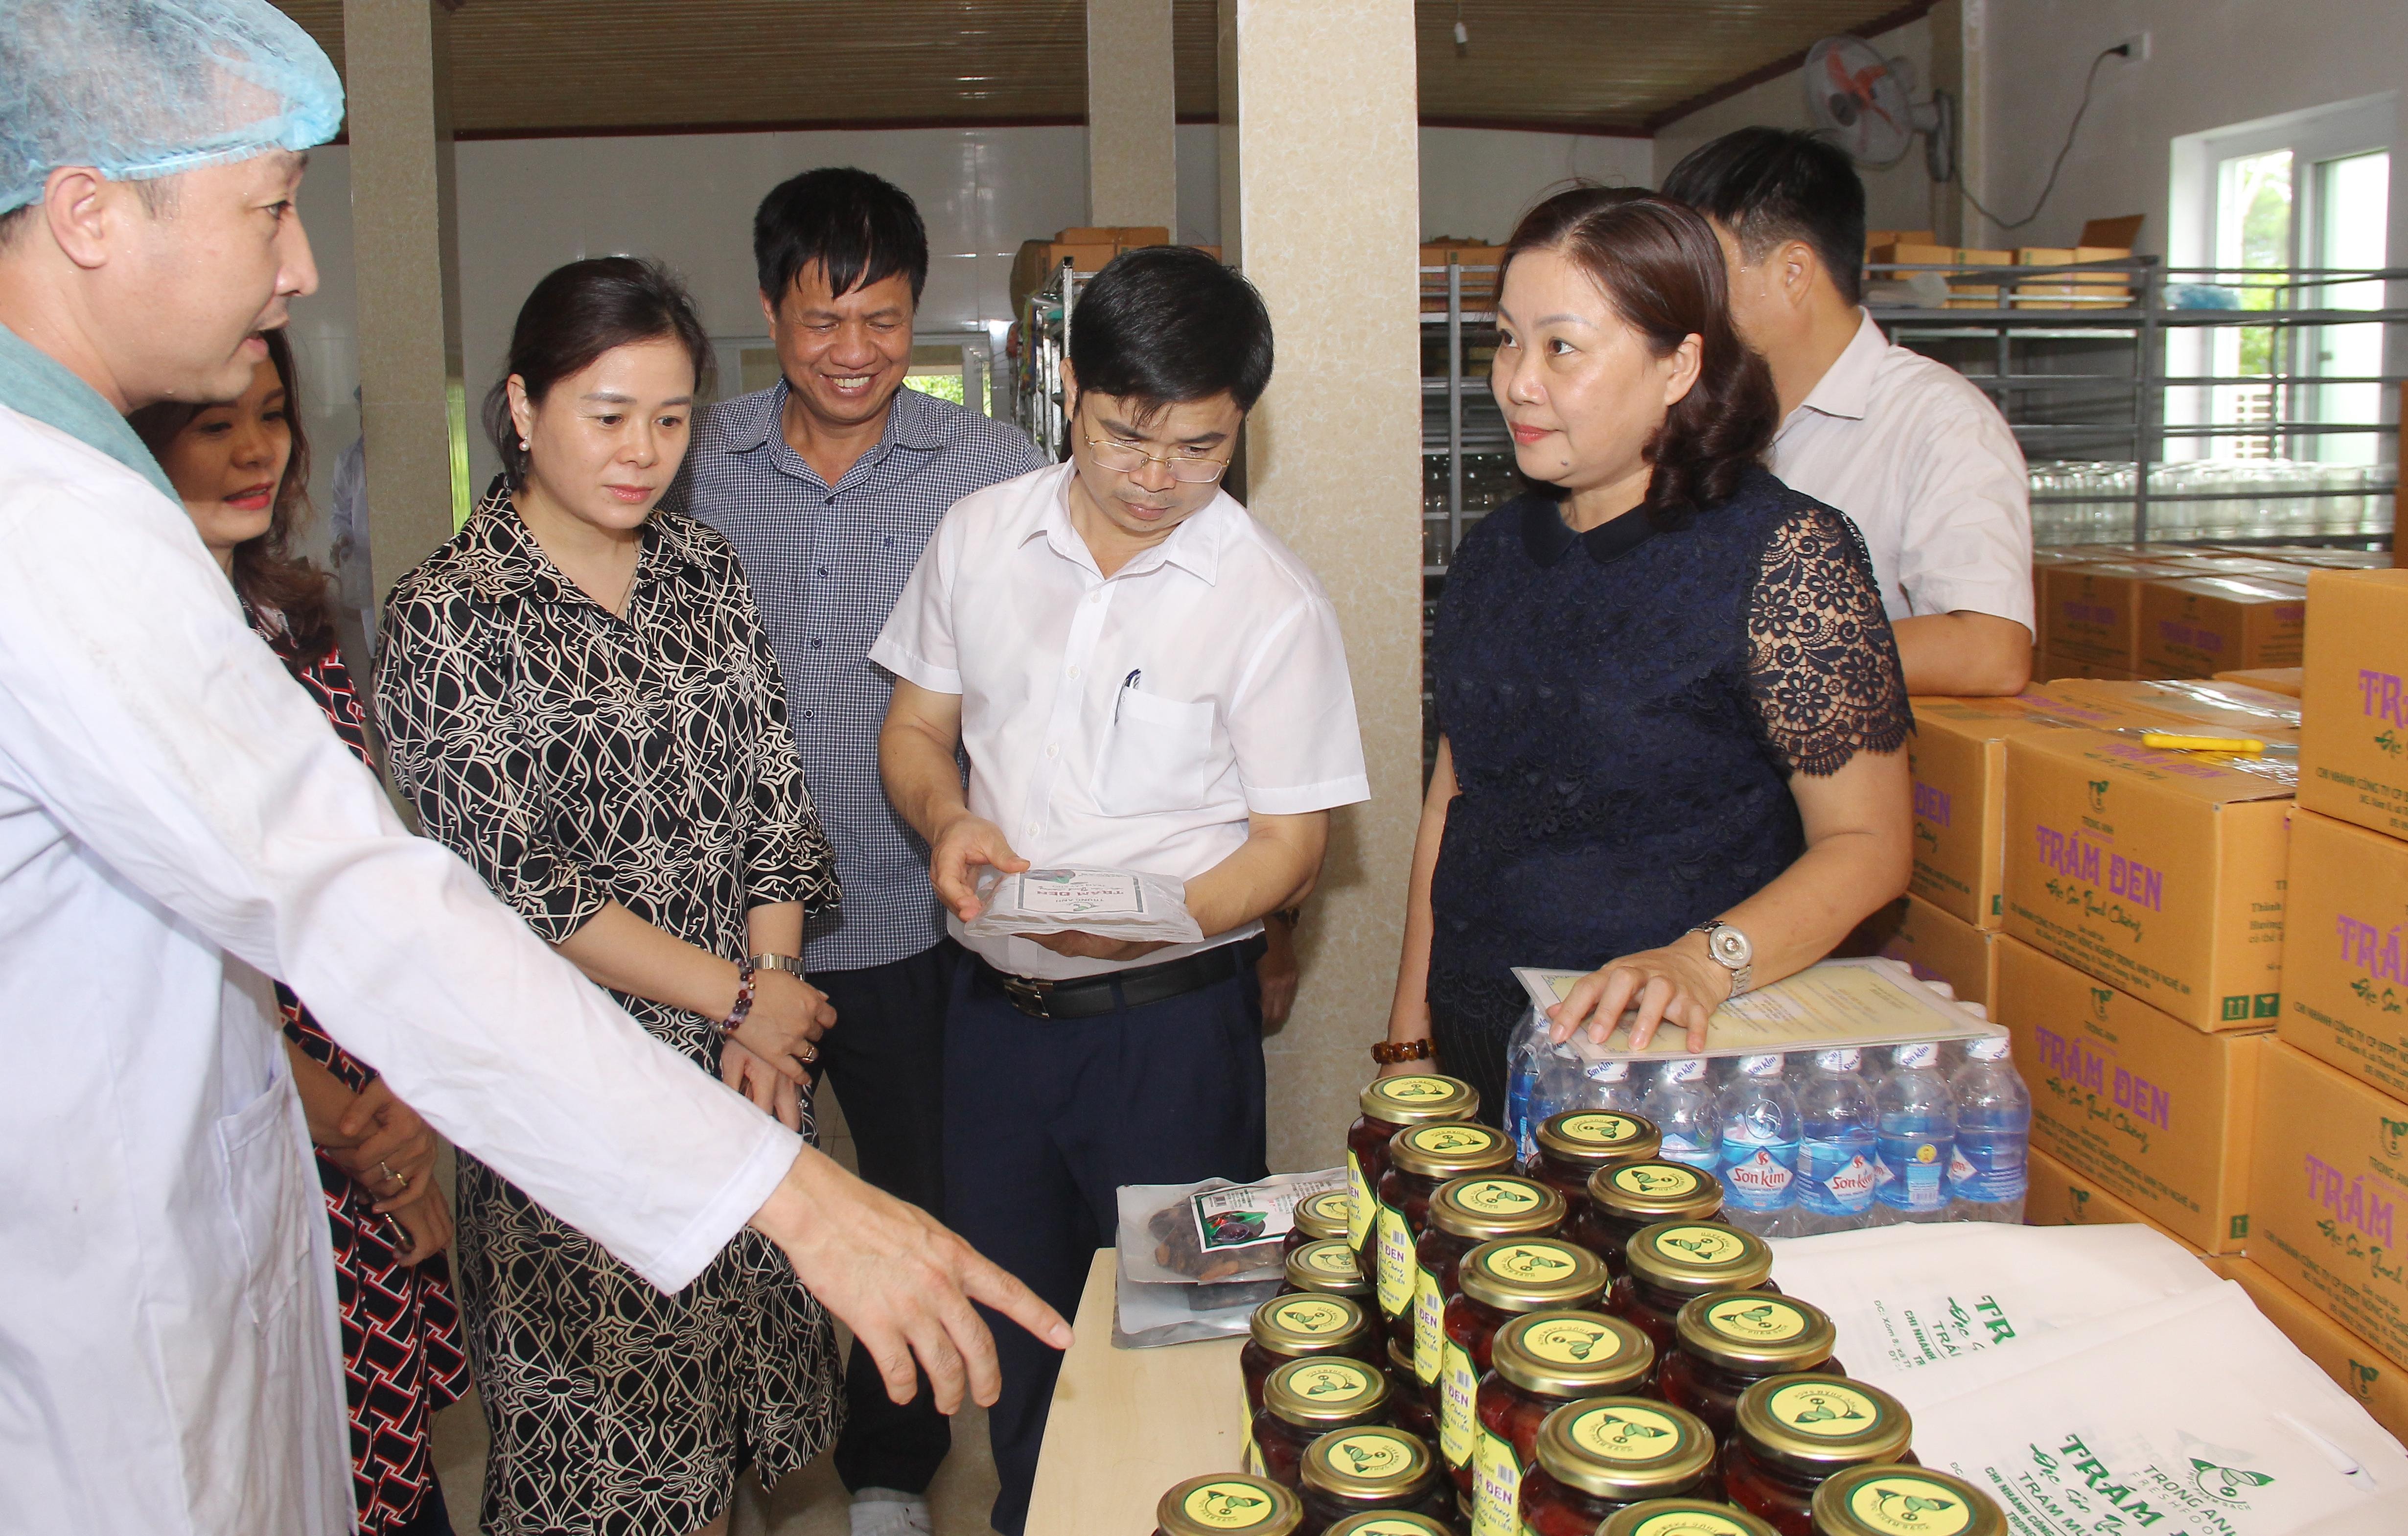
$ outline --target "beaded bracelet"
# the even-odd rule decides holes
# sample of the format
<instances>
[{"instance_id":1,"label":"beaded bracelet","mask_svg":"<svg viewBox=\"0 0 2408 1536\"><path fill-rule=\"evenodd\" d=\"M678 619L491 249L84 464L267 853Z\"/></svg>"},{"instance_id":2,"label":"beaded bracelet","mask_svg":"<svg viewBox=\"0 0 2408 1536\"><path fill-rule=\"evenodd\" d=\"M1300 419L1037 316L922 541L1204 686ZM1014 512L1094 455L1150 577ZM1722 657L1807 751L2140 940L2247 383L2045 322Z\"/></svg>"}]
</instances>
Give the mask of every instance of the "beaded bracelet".
<instances>
[{"instance_id":1,"label":"beaded bracelet","mask_svg":"<svg viewBox=\"0 0 2408 1536\"><path fill-rule=\"evenodd\" d=\"M738 992L734 1007L721 1026L722 1037L732 1037L747 1020L754 1000L756 971L750 962L738 965Z\"/></svg>"},{"instance_id":2,"label":"beaded bracelet","mask_svg":"<svg viewBox=\"0 0 2408 1536\"><path fill-rule=\"evenodd\" d=\"M1392 1065L1407 1061L1430 1059L1434 1054L1431 1041L1426 1038L1400 1042L1383 1041L1373 1044L1370 1049L1375 1062L1381 1065Z\"/></svg>"}]
</instances>

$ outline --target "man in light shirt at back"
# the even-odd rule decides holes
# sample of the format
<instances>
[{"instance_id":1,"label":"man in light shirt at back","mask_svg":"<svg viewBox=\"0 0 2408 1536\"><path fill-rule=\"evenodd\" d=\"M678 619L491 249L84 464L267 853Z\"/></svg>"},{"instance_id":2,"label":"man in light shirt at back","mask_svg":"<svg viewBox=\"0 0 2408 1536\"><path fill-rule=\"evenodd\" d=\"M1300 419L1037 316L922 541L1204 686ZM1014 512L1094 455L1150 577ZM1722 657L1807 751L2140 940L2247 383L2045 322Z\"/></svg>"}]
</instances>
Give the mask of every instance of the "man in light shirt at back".
<instances>
[{"instance_id":1,"label":"man in light shirt at back","mask_svg":"<svg viewBox=\"0 0 2408 1536\"><path fill-rule=\"evenodd\" d=\"M1271 325L1251 284L1201 251L1163 246L1124 253L1096 276L1076 306L1064 380L1073 458L975 493L947 511L870 654L896 677L881 744L881 769L892 804L931 846L931 881L971 954L956 976L945 1023L945 1212L973 1243L1067 1313L1076 1306L1096 1249L1113 1242L1117 1186L1257 1179L1266 1171L1265 1071L1256 968L1264 917L1301 901L1321 870L1331 809L1369 797L1343 644L1331 604L1310 570L1219 487L1243 420L1271 374ZM1168 947L1088 934L968 938L960 926L982 911L974 877L1027 870L1030 863L1141 870L1179 878L1202 941ZM1023 1529L1058 1358L1008 1322L996 1328L1003 1390L988 1422L1001 1487L992 1523L1008 1536Z\"/></svg>"},{"instance_id":2,"label":"man in light shirt at back","mask_svg":"<svg viewBox=\"0 0 2408 1536\"><path fill-rule=\"evenodd\" d=\"M1744 339L1769 361L1784 414L1770 467L1786 483L1849 515L1866 537L1912 695L2014 695L2028 681L2034 624L2028 480L2024 459L2009 426L1990 400L1956 370L1889 341L1859 302L1866 194L1845 151L1809 134L1750 126L1694 150L1667 175L1661 190L1708 216L1725 248L1733 318Z\"/></svg>"}]
</instances>

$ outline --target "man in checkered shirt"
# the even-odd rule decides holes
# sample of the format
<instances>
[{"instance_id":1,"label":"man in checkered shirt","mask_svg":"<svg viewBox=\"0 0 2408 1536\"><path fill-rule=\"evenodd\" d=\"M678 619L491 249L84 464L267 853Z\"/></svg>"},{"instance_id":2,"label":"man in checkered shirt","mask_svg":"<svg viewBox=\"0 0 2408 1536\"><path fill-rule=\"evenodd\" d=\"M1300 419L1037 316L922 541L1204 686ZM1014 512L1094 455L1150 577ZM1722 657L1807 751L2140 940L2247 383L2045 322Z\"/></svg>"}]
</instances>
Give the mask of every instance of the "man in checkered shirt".
<instances>
[{"instance_id":1,"label":"man in checkered shirt","mask_svg":"<svg viewBox=\"0 0 2408 1536\"><path fill-rule=\"evenodd\" d=\"M810 920L801 959L838 1015L821 1046L828 1080L839 1097L866 1180L932 1213L942 1213L941 1049L946 1004L959 957L926 875L928 851L888 805L880 780L877 745L893 682L867 654L947 508L970 494L1042 466L1044 459L1019 429L902 386L911 359L913 318L929 266L924 226L910 196L883 179L854 168L820 168L792 178L766 196L754 218L754 249L762 301L783 376L772 388L725 401L709 411L690 458L692 512L728 538L744 564L783 672L791 721L822 823L836 850L842 905ZM951 1443L925 1380L908 1408L890 1403L875 1366L856 1343L847 1371L848 1422L835 1451L836 1469L852 1493L854 1536L908 1536L931 1530L925 1491Z\"/></svg>"}]
</instances>

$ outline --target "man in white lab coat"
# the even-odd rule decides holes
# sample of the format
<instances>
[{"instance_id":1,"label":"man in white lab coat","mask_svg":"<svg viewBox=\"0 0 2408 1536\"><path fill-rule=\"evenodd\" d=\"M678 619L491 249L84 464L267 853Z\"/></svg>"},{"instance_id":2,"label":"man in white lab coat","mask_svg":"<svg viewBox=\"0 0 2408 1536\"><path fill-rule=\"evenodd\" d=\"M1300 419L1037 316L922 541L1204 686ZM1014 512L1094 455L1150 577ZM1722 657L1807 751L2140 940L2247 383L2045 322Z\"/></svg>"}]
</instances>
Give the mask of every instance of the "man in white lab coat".
<instances>
[{"instance_id":1,"label":"man in white lab coat","mask_svg":"<svg viewBox=\"0 0 2408 1536\"><path fill-rule=\"evenodd\" d=\"M304 157L340 120L340 90L322 52L264 0L13 0L0 11L0 1531L322 1536L352 1526L326 1227L265 978L288 980L336 1036L435 1124L665 1288L681 1287L748 1221L776 1240L820 1299L869 1343L893 1391L910 1394L916 1352L946 1407L996 1393L992 1345L967 1298L1001 1308L1059 1344L1068 1332L1039 1301L918 1212L867 1187L652 1040L538 940L449 852L406 835L380 793L251 630L164 477L120 418L150 400L231 397L315 271L292 202Z\"/></svg>"}]
</instances>

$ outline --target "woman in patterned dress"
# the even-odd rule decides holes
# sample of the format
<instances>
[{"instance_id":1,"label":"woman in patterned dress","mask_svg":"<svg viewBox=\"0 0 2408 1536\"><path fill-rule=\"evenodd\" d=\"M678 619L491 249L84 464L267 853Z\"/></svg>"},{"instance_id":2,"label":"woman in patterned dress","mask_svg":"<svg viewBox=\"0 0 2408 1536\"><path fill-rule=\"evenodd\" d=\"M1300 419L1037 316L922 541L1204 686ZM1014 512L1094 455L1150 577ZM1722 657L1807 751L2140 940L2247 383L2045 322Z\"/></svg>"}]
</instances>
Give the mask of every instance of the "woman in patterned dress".
<instances>
[{"instance_id":1,"label":"woman in patterned dress","mask_svg":"<svg viewBox=\"0 0 2408 1536\"><path fill-rule=\"evenodd\" d=\"M785 713L781 676L735 553L717 533L658 503L679 471L710 353L689 301L673 278L649 262L608 257L570 264L539 281L517 319L506 378L488 399L484 418L506 469L457 536L404 577L389 596L375 699L396 780L415 802L426 834L455 849L536 929L657 1037L796 1127L809 1115L797 1095L834 1012L798 973L805 910L836 900L832 855L815 817ZM768 1240L745 1229L684 1292L665 1296L488 1168L460 1157L460 1255L472 1367L492 1434L481 1520L494 1536L559 1531L667 1536L724 1530L736 1475L749 1461L766 1487L824 1449L837 1425L836 1350L829 1320Z\"/></svg>"},{"instance_id":2,"label":"woman in patterned dress","mask_svg":"<svg viewBox=\"0 0 2408 1536\"><path fill-rule=\"evenodd\" d=\"M277 986L291 1061L314 1143L336 1261L357 1515L362 1536L452 1536L427 1446L431 1414L458 1398L466 1373L443 1251L452 1238L450 1214L431 1174L437 1141L431 1129L366 1067L334 1043L294 994ZM243 396L221 406L161 404L136 412L131 421L179 492L205 543L232 581L247 619L325 713L335 731L365 764L370 763L362 709L337 642L330 579L290 553L293 538L307 514L308 459L289 343L281 330L265 333L266 353Z\"/></svg>"}]
</instances>

